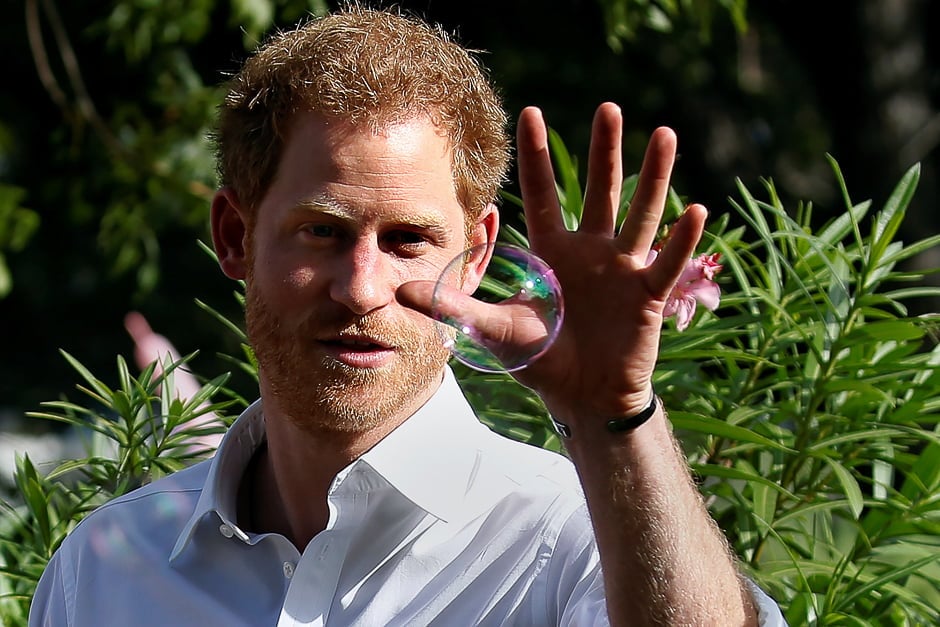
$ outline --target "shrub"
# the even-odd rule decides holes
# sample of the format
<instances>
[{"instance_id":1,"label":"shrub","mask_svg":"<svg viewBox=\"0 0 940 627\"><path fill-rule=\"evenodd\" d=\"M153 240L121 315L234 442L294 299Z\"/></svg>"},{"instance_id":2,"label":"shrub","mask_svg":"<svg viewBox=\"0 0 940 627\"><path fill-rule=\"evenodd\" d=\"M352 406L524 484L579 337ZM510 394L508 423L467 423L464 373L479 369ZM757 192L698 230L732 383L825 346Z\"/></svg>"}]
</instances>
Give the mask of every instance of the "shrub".
<instances>
[{"instance_id":1,"label":"shrub","mask_svg":"<svg viewBox=\"0 0 940 627\"><path fill-rule=\"evenodd\" d=\"M779 601L791 625L915 625L940 623L940 568L937 558L940 541L940 377L935 315L910 315L907 305L914 299L938 296L939 290L921 285L925 274L903 269L913 257L940 242L940 235L907 245L895 239L918 179L918 168L909 170L882 209L869 218L870 203L852 203L836 162L831 163L845 200L845 212L814 229L811 203L787 211L769 180L762 183L767 200L758 200L739 182L740 199L710 227L702 246L723 256L723 300L716 313L701 313L686 332L665 328L655 383L679 435L710 510L728 536L746 571ZM58 400L34 415L86 428L92 434L88 456L66 462L45 476L23 455L15 476L21 504L9 505L0 523L0 618L7 625L24 625L27 604L46 560L85 513L105 501L203 456L188 444L208 428L187 426L201 414L243 408L243 398L204 405L224 390L224 376L207 383L195 398L180 402L169 394L175 364L154 380L152 368L135 379L118 359L120 387L111 389L67 355L84 380L85 405ZM537 397L505 375L481 374L455 364L455 371L480 418L496 430L533 445L562 450ZM576 164L555 134L551 138L567 225L577 225L582 197ZM625 181L621 216L627 211L636 178ZM524 246L525 235L506 226L502 237ZM673 218L682 210L682 200L673 192L668 210Z\"/></svg>"},{"instance_id":2,"label":"shrub","mask_svg":"<svg viewBox=\"0 0 940 627\"><path fill-rule=\"evenodd\" d=\"M762 182L768 200L759 200L739 181L740 198L708 230L702 246L721 255L724 266L722 307L713 314L701 313L693 327L681 333L667 325L654 382L680 438L710 510L728 536L746 571L777 599L792 625L940 625L940 425L940 347L937 342L938 316L909 314L910 301L938 297L940 290L922 285L927 273L903 269L915 256L940 243L938 234L907 245L895 239L918 181L919 167L910 168L880 211L869 217L871 202L852 203L836 161L829 159L846 205L844 212L814 230L811 203L787 212L770 180ZM496 376L460 371L466 390L484 422L513 437L558 450L560 446L537 399L507 378L498 402L488 403ZM569 228L579 222L582 196L576 164L555 134L551 138L561 201ZM626 211L636 182L633 176L624 187L621 217ZM673 193L667 211L674 218L684 209L681 199ZM505 236L525 246L524 235L510 230Z\"/></svg>"},{"instance_id":3,"label":"shrub","mask_svg":"<svg viewBox=\"0 0 940 627\"><path fill-rule=\"evenodd\" d=\"M18 504L0 502L0 623L9 627L26 624L28 605L45 565L66 536L87 513L109 500L204 458L210 451L193 443L200 439L224 431L227 420L206 421L206 416L218 416L235 401L211 402L211 398L223 395L227 374L206 383L191 399L182 400L174 395L174 375L193 355L169 365L162 374L155 376L155 363L135 378L131 375L124 360L118 356L117 365L119 385L112 390L70 355L63 353L85 382L78 387L84 397L84 405L63 400L43 403L44 411L30 413L32 417L62 422L77 430L83 437L87 452L86 457L64 461L48 474L40 473L27 454L17 458L15 476Z\"/></svg>"}]
</instances>

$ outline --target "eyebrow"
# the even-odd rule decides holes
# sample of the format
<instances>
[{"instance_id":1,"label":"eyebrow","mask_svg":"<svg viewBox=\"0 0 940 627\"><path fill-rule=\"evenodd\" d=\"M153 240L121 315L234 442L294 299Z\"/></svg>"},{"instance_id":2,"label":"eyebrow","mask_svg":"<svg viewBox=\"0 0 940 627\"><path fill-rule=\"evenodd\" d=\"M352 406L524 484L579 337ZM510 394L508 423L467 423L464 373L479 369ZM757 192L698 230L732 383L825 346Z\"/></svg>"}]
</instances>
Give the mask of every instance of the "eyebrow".
<instances>
[{"instance_id":1,"label":"eyebrow","mask_svg":"<svg viewBox=\"0 0 940 627\"><path fill-rule=\"evenodd\" d=\"M389 214L386 222L410 226L433 232L442 236L446 236L450 234L444 219L441 215L430 212L425 212L420 211L397 211ZM329 197L314 197L300 200L291 211L308 211L324 214L347 222L357 222L361 219L358 214L346 206Z\"/></svg>"},{"instance_id":2,"label":"eyebrow","mask_svg":"<svg viewBox=\"0 0 940 627\"><path fill-rule=\"evenodd\" d=\"M354 220L355 218L352 212L331 198L325 197L314 197L302 199L290 210L296 212L306 211L326 214L348 220Z\"/></svg>"}]
</instances>

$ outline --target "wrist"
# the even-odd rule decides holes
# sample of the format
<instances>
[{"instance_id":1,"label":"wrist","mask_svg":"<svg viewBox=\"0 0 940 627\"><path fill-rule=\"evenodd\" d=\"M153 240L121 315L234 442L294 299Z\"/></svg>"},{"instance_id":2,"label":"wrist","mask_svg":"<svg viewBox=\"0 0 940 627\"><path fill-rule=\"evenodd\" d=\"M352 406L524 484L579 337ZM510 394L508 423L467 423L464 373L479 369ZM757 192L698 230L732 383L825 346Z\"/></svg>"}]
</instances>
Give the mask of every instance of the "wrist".
<instances>
[{"instance_id":1,"label":"wrist","mask_svg":"<svg viewBox=\"0 0 940 627\"><path fill-rule=\"evenodd\" d=\"M620 416L606 417L603 420L604 429L608 435L615 436L635 431L651 419L661 405L661 401L651 385L649 398L644 407L638 412ZM563 439L569 439L577 435L567 422L563 422L551 415L550 416L554 429ZM580 424L579 429L584 428Z\"/></svg>"}]
</instances>

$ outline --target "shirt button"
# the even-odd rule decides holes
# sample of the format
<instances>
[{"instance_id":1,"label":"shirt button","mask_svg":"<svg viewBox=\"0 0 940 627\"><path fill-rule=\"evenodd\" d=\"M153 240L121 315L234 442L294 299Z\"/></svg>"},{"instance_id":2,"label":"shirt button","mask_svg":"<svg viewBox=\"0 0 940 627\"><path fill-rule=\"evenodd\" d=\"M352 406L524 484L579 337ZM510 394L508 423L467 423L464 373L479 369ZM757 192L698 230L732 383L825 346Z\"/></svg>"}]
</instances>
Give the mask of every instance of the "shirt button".
<instances>
[{"instance_id":1,"label":"shirt button","mask_svg":"<svg viewBox=\"0 0 940 627\"><path fill-rule=\"evenodd\" d=\"M283 564L283 571L284 575L288 580L292 577L295 568L294 564L286 560Z\"/></svg>"},{"instance_id":2,"label":"shirt button","mask_svg":"<svg viewBox=\"0 0 940 627\"><path fill-rule=\"evenodd\" d=\"M230 526L226 524L222 524L219 528L221 535L227 538L232 538L234 535L234 530Z\"/></svg>"}]
</instances>

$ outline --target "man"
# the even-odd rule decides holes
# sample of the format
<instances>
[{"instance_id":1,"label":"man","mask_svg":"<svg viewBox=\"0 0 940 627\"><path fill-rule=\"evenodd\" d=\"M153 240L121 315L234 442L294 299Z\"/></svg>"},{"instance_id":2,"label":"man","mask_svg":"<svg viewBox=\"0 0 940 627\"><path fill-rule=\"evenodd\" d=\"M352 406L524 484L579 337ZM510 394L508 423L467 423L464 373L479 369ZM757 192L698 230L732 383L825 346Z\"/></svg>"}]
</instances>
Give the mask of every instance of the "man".
<instances>
[{"instance_id":1,"label":"man","mask_svg":"<svg viewBox=\"0 0 940 627\"><path fill-rule=\"evenodd\" d=\"M50 562L33 603L32 625L641 625L743 625L780 620L773 603L743 579L693 486L651 385L664 303L703 231L705 208L691 205L653 264L645 264L664 206L677 140L668 128L653 133L630 214L619 234L613 231L621 184L619 108L601 105L594 120L583 224L571 233L561 224L543 121L537 108L523 110L518 123L518 159L529 234L534 251L552 265L566 296L566 318L556 342L517 377L537 392L566 434L570 459L495 436L475 420L446 365L448 356L428 314L434 281L444 266L468 247L494 241L499 225L494 201L509 160L505 113L482 71L467 52L430 27L394 14L353 8L275 36L246 63L223 102L217 139L222 187L212 203L212 235L223 273L246 282L248 333L259 362L261 398L235 422L212 460L175 474L102 507L81 523ZM482 312L479 323L511 344L531 340L512 314ZM485 270L485 261L466 265L462 290L471 294Z\"/></svg>"}]
</instances>

